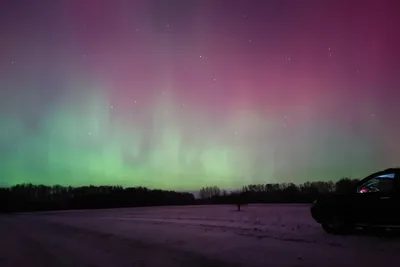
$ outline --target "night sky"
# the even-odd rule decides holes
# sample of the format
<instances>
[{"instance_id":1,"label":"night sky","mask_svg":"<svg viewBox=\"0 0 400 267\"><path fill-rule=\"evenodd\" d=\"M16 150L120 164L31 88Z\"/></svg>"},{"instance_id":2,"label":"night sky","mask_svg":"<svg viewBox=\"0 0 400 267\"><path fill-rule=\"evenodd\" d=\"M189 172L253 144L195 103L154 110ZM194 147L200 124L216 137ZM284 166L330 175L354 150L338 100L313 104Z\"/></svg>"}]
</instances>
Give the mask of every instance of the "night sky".
<instances>
[{"instance_id":1,"label":"night sky","mask_svg":"<svg viewBox=\"0 0 400 267\"><path fill-rule=\"evenodd\" d=\"M400 60L400 3L396 1L264 0L215 0L211 1L177 0L120 1L116 0L22 1L0 0L0 187L24 182L69 185L103 185L144 186L163 189L190 190L209 185L216 185L222 188L237 188L247 184L336 180L345 176L360 178L381 169L400 165Z\"/></svg>"}]
</instances>

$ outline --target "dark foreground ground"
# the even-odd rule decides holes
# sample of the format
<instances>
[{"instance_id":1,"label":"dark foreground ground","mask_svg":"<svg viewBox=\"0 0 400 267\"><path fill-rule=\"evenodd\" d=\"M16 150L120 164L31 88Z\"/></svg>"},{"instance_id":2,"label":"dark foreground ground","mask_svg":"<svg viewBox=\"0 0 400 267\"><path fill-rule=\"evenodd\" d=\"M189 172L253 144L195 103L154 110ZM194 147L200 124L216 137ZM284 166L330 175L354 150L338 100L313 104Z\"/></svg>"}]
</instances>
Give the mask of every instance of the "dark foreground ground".
<instances>
[{"instance_id":1,"label":"dark foreground ground","mask_svg":"<svg viewBox=\"0 0 400 267\"><path fill-rule=\"evenodd\" d=\"M277 266L281 267L292 266L390 266L399 261L400 238L379 237L366 235L340 236L327 235L310 217L308 205L249 205L240 212L235 211L235 206L165 207L80 211L54 212L0 216L0 267L34 267L57 267L68 266L75 267L86 266L90 267L147 266L167 267L172 266L225 266Z\"/></svg>"}]
</instances>

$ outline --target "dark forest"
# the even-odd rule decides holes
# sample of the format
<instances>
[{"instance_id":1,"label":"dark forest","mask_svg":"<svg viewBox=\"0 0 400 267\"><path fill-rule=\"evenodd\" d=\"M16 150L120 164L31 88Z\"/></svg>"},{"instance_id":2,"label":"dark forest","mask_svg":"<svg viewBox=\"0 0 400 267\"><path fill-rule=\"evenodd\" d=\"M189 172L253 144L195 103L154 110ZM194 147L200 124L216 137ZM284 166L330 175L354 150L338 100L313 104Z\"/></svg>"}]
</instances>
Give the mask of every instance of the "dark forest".
<instances>
[{"instance_id":1,"label":"dark forest","mask_svg":"<svg viewBox=\"0 0 400 267\"><path fill-rule=\"evenodd\" d=\"M8 188L0 188L0 211L4 213L77 209L92 209L149 206L178 205L217 204L234 204L267 203L311 203L318 197L325 194L343 193L353 189L358 180L343 178L336 182L328 181L308 182L298 185L292 183L260 184L245 186L239 190L231 191L222 190L216 186L201 187L198 199L192 193L150 189L143 187L136 187L124 188L120 186L98 186L66 187L58 185L52 186L25 184L18 185Z\"/></svg>"}]
</instances>

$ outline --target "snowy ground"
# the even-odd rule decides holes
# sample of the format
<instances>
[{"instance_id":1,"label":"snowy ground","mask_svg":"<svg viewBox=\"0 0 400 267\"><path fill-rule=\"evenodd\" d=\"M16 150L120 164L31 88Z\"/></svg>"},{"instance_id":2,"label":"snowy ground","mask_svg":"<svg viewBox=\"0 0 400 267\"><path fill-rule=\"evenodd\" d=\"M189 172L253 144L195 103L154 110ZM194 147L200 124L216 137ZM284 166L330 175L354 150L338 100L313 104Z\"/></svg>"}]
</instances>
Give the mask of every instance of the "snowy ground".
<instances>
[{"instance_id":1,"label":"snowy ground","mask_svg":"<svg viewBox=\"0 0 400 267\"><path fill-rule=\"evenodd\" d=\"M320 226L311 219L308 205L270 205L250 205L243 207L241 212L237 212L234 205L136 208L105 210L51 212L8 216L0 216L0 266L4 267L15 266L34 267L91 266L158 266L162 267L175 266L282 266L383 266L397 262L400 249L400 238L385 238L365 235L335 236L325 234Z\"/></svg>"}]
</instances>

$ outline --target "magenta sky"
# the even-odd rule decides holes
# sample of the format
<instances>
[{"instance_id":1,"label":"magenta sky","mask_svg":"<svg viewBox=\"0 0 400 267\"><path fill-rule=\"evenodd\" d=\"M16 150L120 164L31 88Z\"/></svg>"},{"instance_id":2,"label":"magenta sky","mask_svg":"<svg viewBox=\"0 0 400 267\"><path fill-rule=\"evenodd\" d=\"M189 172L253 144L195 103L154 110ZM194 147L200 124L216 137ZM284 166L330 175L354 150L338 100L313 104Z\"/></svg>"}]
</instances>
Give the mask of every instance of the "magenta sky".
<instances>
[{"instance_id":1,"label":"magenta sky","mask_svg":"<svg viewBox=\"0 0 400 267\"><path fill-rule=\"evenodd\" d=\"M399 115L400 39L398 30L400 5L397 1L232 1L162 1L72 0L68 1L2 1L0 9L1 58L0 65L0 141L1 175L6 185L21 182L79 184L103 184L142 185L166 188L196 188L209 183L231 188L250 183L339 179L343 176L359 177L378 169L399 165Z\"/></svg>"}]
</instances>

